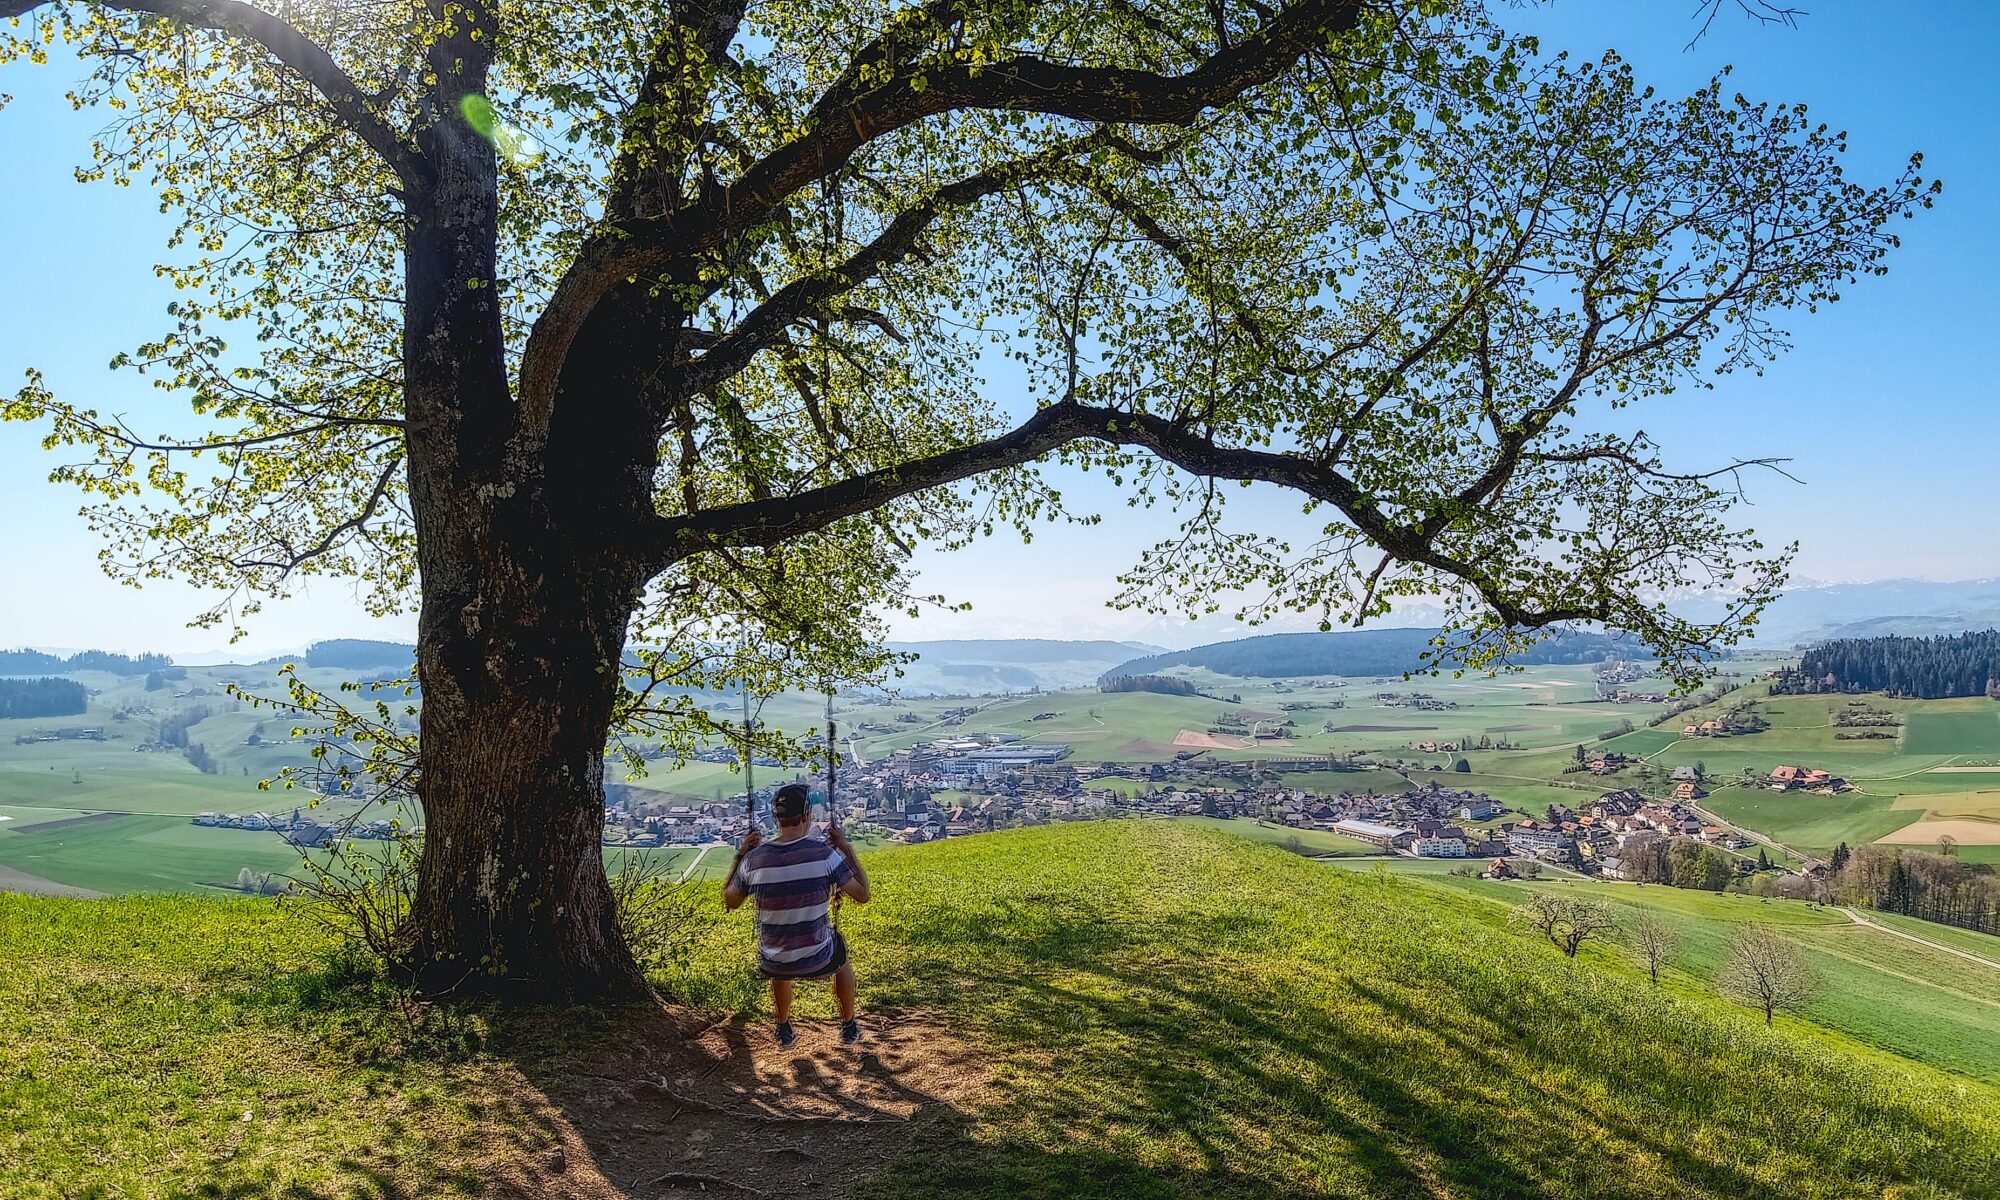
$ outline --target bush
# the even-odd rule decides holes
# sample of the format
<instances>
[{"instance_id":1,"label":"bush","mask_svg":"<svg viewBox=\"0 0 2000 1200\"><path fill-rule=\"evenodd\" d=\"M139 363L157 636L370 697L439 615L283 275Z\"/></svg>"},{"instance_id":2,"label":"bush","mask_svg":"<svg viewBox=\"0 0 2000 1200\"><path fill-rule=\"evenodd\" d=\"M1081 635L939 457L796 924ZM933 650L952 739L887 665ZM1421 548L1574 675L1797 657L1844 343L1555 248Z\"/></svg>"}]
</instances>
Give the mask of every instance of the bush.
<instances>
[{"instance_id":1,"label":"bush","mask_svg":"<svg viewBox=\"0 0 2000 1200\"><path fill-rule=\"evenodd\" d=\"M620 855L609 877L620 925L640 967L650 972L682 967L688 961L701 925L695 912L700 893L691 881L681 879L672 860L628 850Z\"/></svg>"}]
</instances>

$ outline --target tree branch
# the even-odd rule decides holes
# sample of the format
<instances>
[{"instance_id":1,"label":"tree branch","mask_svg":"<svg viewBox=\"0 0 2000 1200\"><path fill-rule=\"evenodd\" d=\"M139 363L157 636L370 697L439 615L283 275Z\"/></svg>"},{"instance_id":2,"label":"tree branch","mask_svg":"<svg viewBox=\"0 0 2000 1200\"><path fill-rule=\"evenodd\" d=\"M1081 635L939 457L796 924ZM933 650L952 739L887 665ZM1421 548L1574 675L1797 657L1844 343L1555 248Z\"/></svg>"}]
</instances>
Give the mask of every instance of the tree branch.
<instances>
[{"instance_id":1,"label":"tree branch","mask_svg":"<svg viewBox=\"0 0 2000 1200\"><path fill-rule=\"evenodd\" d=\"M991 439L788 496L744 502L656 520L641 561L654 574L691 555L728 547L775 545L815 532L903 497L996 470L1021 466L1069 443L1088 440L1144 448L1173 465L1198 476L1277 484L1335 506L1358 531L1395 560L1430 567L1470 585L1506 625L1527 630L1573 620L1604 620L1613 616L1610 604L1526 608L1479 565L1438 547L1440 527L1399 522L1348 478L1328 465L1297 455L1221 445L1181 423L1154 415L1064 401L1044 408L1015 429Z\"/></svg>"},{"instance_id":2,"label":"tree branch","mask_svg":"<svg viewBox=\"0 0 2000 1200\"><path fill-rule=\"evenodd\" d=\"M867 143L932 116L963 109L1011 110L1103 124L1183 125L1277 77L1332 36L1355 28L1363 9L1362 0L1294 0L1273 14L1257 31L1179 75L1112 67L1072 66L1025 55L994 63L942 64L876 81L870 73L850 71L815 103L799 134L775 149L731 183L708 188L696 202L656 218L609 223L586 242L534 326L524 351L519 393L524 425L530 436L546 427L564 357L598 300L627 280L656 276L673 259L712 250L726 236L757 226L791 194L839 170Z\"/></svg>"},{"instance_id":3,"label":"tree branch","mask_svg":"<svg viewBox=\"0 0 2000 1200\"><path fill-rule=\"evenodd\" d=\"M923 233L945 212L970 206L982 198L1033 179L1046 177L1080 152L1113 142L1107 133L1100 131L1049 148L1016 161L1001 164L939 188L913 206L901 212L875 238L832 269L798 279L776 292L690 366L683 385L689 393L701 393L741 371L758 353L774 346L787 326L826 311L830 304L884 268L912 252Z\"/></svg>"},{"instance_id":4,"label":"tree branch","mask_svg":"<svg viewBox=\"0 0 2000 1200\"><path fill-rule=\"evenodd\" d=\"M407 186L429 171L418 149L390 128L375 111L370 97L344 71L327 51L286 21L238 0L98 0L106 8L167 18L193 28L215 31L254 42L309 83L324 98L341 124L378 154ZM41 6L47 0L0 0L0 19L18 18Z\"/></svg>"},{"instance_id":5,"label":"tree branch","mask_svg":"<svg viewBox=\"0 0 2000 1200\"><path fill-rule=\"evenodd\" d=\"M302 551L286 546L280 547L285 556L281 559L237 559L230 564L238 570L270 569L286 575L308 562L328 552L348 533L361 532L387 497L394 482L403 467L401 455L392 455L377 475L369 495L360 510L325 531L313 545Z\"/></svg>"}]
</instances>

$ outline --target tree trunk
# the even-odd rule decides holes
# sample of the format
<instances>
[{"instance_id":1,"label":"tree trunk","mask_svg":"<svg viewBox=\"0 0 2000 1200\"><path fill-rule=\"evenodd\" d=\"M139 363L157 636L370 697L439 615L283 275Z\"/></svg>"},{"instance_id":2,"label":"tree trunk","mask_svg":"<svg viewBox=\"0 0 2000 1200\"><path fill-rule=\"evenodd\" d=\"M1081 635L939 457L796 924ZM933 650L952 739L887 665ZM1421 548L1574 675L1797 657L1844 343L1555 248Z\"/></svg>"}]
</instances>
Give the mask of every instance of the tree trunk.
<instances>
[{"instance_id":1,"label":"tree trunk","mask_svg":"<svg viewBox=\"0 0 2000 1200\"><path fill-rule=\"evenodd\" d=\"M404 934L403 960L425 990L492 993L562 1002L639 997L648 989L621 931L602 857L604 751L629 605L623 597L580 597L573 581L548 579L539 596L522 597L503 585L471 598L426 595L418 652L423 688L420 791L427 826L416 902Z\"/></svg>"},{"instance_id":2,"label":"tree trunk","mask_svg":"<svg viewBox=\"0 0 2000 1200\"><path fill-rule=\"evenodd\" d=\"M460 99L484 89L482 47L470 43L445 48L473 66L439 72L454 90L438 106L447 116L420 131L437 175L407 195L405 359L409 488L423 586L417 663L422 693L418 790L426 829L413 910L398 934L398 963L425 990L486 993L569 1002L640 997L647 986L620 929L601 853L604 751L619 686L623 646L641 584L619 548L632 517L651 514L650 493L583 450L585 431L559 421L572 465L553 464L510 391L496 271L497 180L492 146L456 114ZM602 428L597 444L650 455L652 438Z\"/></svg>"}]
</instances>

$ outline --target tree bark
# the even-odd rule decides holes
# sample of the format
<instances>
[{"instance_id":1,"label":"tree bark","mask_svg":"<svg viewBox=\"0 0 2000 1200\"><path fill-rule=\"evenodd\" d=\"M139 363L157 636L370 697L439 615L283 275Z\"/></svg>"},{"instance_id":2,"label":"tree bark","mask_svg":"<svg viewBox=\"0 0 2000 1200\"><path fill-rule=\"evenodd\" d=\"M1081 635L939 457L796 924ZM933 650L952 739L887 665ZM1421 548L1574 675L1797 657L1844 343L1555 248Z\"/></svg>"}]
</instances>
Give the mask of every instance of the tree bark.
<instances>
[{"instance_id":1,"label":"tree bark","mask_svg":"<svg viewBox=\"0 0 2000 1200\"><path fill-rule=\"evenodd\" d=\"M623 527L608 517L638 494L631 475L600 470L595 480L547 459L547 445L524 439L508 375L496 265L498 190L494 148L456 114L461 98L485 88L478 44L446 48L476 68L439 73L452 87L437 101L444 115L419 134L435 174L407 197L405 379L409 484L423 581L417 658L421 697L418 789L426 828L414 906L399 934L398 963L423 989L580 1002L645 995L646 984L621 932L601 854L604 750L619 685L619 665L641 578L614 551ZM575 447L586 434L574 428L563 435ZM566 462L590 461L579 449Z\"/></svg>"},{"instance_id":2,"label":"tree bark","mask_svg":"<svg viewBox=\"0 0 2000 1200\"><path fill-rule=\"evenodd\" d=\"M423 689L420 792L427 826L416 901L405 930L402 960L419 986L429 991L494 993L567 1002L636 998L648 989L621 931L602 856L604 753L629 610L627 600L558 576L542 578L532 594L519 594L507 562L468 600L457 594L426 601L418 650ZM520 560L539 538L495 538Z\"/></svg>"},{"instance_id":3,"label":"tree bark","mask_svg":"<svg viewBox=\"0 0 2000 1200\"><path fill-rule=\"evenodd\" d=\"M629 532L650 516L652 438L605 420L620 383L596 371L590 376L596 403L568 405L545 446L525 449L494 432L511 430L511 422L457 418L451 471L430 471L430 456L412 455L412 479L424 478L423 598L417 659L422 689L419 790L427 825L417 893L401 948L403 964L425 990L492 993L565 1002L637 998L649 990L623 936L602 859L605 749L619 690L625 639L644 581L626 546ZM587 361L632 361L607 346ZM488 411L502 407L505 379Z\"/></svg>"}]
</instances>

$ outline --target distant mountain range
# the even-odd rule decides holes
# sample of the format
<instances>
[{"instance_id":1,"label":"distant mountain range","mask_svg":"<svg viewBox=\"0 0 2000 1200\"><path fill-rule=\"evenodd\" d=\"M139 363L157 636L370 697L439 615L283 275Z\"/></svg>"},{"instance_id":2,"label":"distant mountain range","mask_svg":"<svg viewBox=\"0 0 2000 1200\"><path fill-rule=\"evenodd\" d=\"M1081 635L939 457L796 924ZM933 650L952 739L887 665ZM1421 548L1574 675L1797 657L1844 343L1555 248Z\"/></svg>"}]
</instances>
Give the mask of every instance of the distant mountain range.
<instances>
[{"instance_id":1,"label":"distant mountain range","mask_svg":"<svg viewBox=\"0 0 2000 1200\"><path fill-rule=\"evenodd\" d=\"M1887 636L1933 636L2000 627L2000 578L1958 581L1890 580L1861 583L1817 584L1795 587L1773 602L1758 625L1756 640L1760 646L1785 648L1837 638ZM1676 611L1695 619L1714 619L1723 613L1722 602L1704 599L1675 605Z\"/></svg>"},{"instance_id":2,"label":"distant mountain range","mask_svg":"<svg viewBox=\"0 0 2000 1200\"><path fill-rule=\"evenodd\" d=\"M1140 642L1094 640L1072 641L1057 638L891 642L890 649L918 655L916 661L903 667L894 689L906 695L973 693L1063 689L1090 686L1111 667L1140 654L1159 652L1159 647Z\"/></svg>"},{"instance_id":3,"label":"distant mountain range","mask_svg":"<svg viewBox=\"0 0 2000 1200\"><path fill-rule=\"evenodd\" d=\"M1055 690L1091 685L1108 668L1135 655L1160 651L1160 647L1141 642L1043 639L998 639L891 642L890 649L918 656L892 686L909 695ZM353 639L333 639L312 644L303 654L270 659L264 665L293 660L309 667L363 671L409 669L415 648L407 643Z\"/></svg>"},{"instance_id":4,"label":"distant mountain range","mask_svg":"<svg viewBox=\"0 0 2000 1200\"><path fill-rule=\"evenodd\" d=\"M1422 668L1439 629L1392 628L1354 631L1273 634L1218 643L1127 660L1106 672L1104 678L1157 673L1175 667L1199 667L1221 674L1248 677L1283 677L1317 675L1359 676L1396 675ZM1598 662L1624 646L1636 646L1630 639L1583 631L1564 631L1514 656L1509 661L1519 665Z\"/></svg>"},{"instance_id":5,"label":"distant mountain range","mask_svg":"<svg viewBox=\"0 0 2000 1200\"><path fill-rule=\"evenodd\" d=\"M1170 623L1162 620L1146 627L1144 640L1027 638L894 641L892 648L919 656L893 686L909 695L1064 689L1092 685L1106 673L1146 673L1145 660L1206 634L1212 641L1181 653L1241 664L1264 652L1260 648L1230 657L1214 657L1214 647L1267 643L1278 636L1355 638L1339 660L1360 674L1396 674L1413 664L1441 614L1421 604L1404 608L1382 627L1329 634L1271 632L1259 637L1231 638L1226 635L1244 627L1234 622ZM2000 578L1943 582L1903 580L1797 586L1772 604L1758 628L1755 642L1762 648L1792 648L1836 638L1945 635L2000 627ZM144 671L169 661L190 665L242 662L221 652L132 656L40 648L0 653L0 675L58 675L81 670ZM289 661L331 669L404 673L411 665L415 648L399 641L340 638L317 642L300 652L265 659L264 666ZM1695 595L1672 603L1676 611L1692 619L1713 620L1725 614L1725 599ZM1333 673L1330 669L1301 667L1292 673Z\"/></svg>"}]
</instances>

